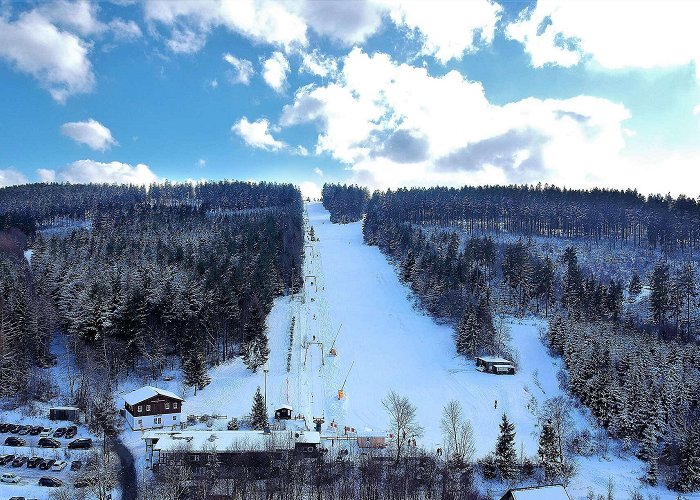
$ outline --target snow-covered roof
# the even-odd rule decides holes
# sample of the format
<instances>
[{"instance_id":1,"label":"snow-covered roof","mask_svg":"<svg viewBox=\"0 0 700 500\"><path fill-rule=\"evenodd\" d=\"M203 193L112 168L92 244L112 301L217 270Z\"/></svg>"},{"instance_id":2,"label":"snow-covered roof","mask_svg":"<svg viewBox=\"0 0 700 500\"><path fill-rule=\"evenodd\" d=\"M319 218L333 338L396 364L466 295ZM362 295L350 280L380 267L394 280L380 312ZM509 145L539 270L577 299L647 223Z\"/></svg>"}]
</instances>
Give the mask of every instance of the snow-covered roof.
<instances>
[{"instance_id":1,"label":"snow-covered roof","mask_svg":"<svg viewBox=\"0 0 700 500\"><path fill-rule=\"evenodd\" d=\"M515 500L570 500L570 498L564 487L560 485L554 485L550 486L546 486L515 489L511 489L510 492Z\"/></svg>"},{"instance_id":2,"label":"snow-covered roof","mask_svg":"<svg viewBox=\"0 0 700 500\"><path fill-rule=\"evenodd\" d=\"M179 400L184 402L184 399L169 391L151 386L145 386L122 396L127 404L132 405L136 404L157 395L160 395Z\"/></svg>"},{"instance_id":3,"label":"snow-covered roof","mask_svg":"<svg viewBox=\"0 0 700 500\"><path fill-rule=\"evenodd\" d=\"M278 405L276 409L284 409L293 410L293 407L287 404L281 404L283 405Z\"/></svg>"},{"instance_id":4,"label":"snow-covered roof","mask_svg":"<svg viewBox=\"0 0 700 500\"><path fill-rule=\"evenodd\" d=\"M478 356L477 359L480 359L485 362L492 363L503 363L512 364L512 361L509 360L504 358L493 356Z\"/></svg>"},{"instance_id":5,"label":"snow-covered roof","mask_svg":"<svg viewBox=\"0 0 700 500\"><path fill-rule=\"evenodd\" d=\"M50 410L62 410L79 411L79 408L70 406L58 406L56 407L51 407Z\"/></svg>"},{"instance_id":6,"label":"snow-covered roof","mask_svg":"<svg viewBox=\"0 0 700 500\"><path fill-rule=\"evenodd\" d=\"M147 432L142 439L149 440L158 439L153 447L154 451L175 451L179 450L212 452L238 451L292 450L294 446L294 434L290 431L271 431L268 435L261 431L214 431L197 430L193 431L171 432L158 431Z\"/></svg>"}]
</instances>

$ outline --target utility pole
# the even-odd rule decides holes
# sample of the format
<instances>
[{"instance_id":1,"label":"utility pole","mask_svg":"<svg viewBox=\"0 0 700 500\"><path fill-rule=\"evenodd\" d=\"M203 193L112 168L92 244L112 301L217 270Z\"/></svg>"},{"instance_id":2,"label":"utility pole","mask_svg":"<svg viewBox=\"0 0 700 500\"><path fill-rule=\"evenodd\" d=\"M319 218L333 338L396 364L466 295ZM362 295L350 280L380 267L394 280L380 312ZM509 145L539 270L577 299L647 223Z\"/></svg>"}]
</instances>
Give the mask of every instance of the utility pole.
<instances>
[{"instance_id":1,"label":"utility pole","mask_svg":"<svg viewBox=\"0 0 700 500\"><path fill-rule=\"evenodd\" d=\"M267 375L269 371L269 361L266 361L263 367L264 375L264 402L266 411L267 413L267 401L266 397L267 383Z\"/></svg>"}]
</instances>

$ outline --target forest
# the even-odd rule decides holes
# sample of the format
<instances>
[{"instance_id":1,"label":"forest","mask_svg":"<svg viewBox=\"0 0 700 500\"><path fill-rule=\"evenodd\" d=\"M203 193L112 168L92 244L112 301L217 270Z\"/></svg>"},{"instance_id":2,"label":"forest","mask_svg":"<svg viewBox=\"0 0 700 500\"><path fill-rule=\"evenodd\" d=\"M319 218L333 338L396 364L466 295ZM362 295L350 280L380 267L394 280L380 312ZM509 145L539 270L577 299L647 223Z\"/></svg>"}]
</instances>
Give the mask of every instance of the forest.
<instances>
[{"instance_id":1,"label":"forest","mask_svg":"<svg viewBox=\"0 0 700 500\"><path fill-rule=\"evenodd\" d=\"M334 223L340 223L342 224L359 221L364 213L369 199L369 192L367 188L354 185L334 184L324 183L322 190L322 198L323 206L330 212L330 221Z\"/></svg>"},{"instance_id":2,"label":"forest","mask_svg":"<svg viewBox=\"0 0 700 500\"><path fill-rule=\"evenodd\" d=\"M661 477L668 486L682 492L700 490L700 427L697 422L700 415L700 348L698 344L698 313L697 266L691 251L697 244L696 203L692 200L640 196L633 192L607 191L569 191L548 187L525 187L400 190L396 192L375 192L369 201L363 229L365 243L378 246L397 266L401 279L412 289L420 306L437 319L454 325L457 352L468 357L484 354L502 355L518 361L498 318L504 314L550 318L544 338L552 353L562 358L567 371L560 373L560 384L589 409L603 431L622 441L624 447L647 463L646 482L657 485ZM594 436L558 435L550 428L555 438L568 442L567 449L583 454ZM631 247L630 253L644 255L644 259L614 260L621 247ZM607 278L593 265L604 260ZM559 457L562 467L566 457Z\"/></svg>"},{"instance_id":3,"label":"forest","mask_svg":"<svg viewBox=\"0 0 700 500\"><path fill-rule=\"evenodd\" d=\"M40 368L56 362L51 347L56 332L67 349L67 375L72 403L85 410L96 403L92 395L109 391L114 381L134 372L157 377L166 366L182 368L186 385L199 390L208 383L207 368L239 355L253 372L266 360L269 352L264 324L274 298L300 288L303 245L301 193L293 185L220 182L193 185L156 185L146 188L122 186L36 185L0 189L0 204L7 221L23 217L23 227L5 230L0 237L0 390L3 396L42 400L51 397L52 387ZM29 245L32 249L29 263L22 252Z\"/></svg>"}]
</instances>

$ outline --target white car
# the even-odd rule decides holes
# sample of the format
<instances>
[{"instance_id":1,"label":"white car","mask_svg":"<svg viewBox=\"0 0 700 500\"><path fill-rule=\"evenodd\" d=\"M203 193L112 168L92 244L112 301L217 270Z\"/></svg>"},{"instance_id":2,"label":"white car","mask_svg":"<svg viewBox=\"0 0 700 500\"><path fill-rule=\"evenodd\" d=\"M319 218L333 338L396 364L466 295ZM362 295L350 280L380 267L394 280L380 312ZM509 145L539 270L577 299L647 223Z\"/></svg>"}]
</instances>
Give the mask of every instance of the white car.
<instances>
[{"instance_id":1,"label":"white car","mask_svg":"<svg viewBox=\"0 0 700 500\"><path fill-rule=\"evenodd\" d=\"M54 471L60 471L64 469L67 465L67 462L63 460L58 460L52 465L51 470Z\"/></svg>"},{"instance_id":2,"label":"white car","mask_svg":"<svg viewBox=\"0 0 700 500\"><path fill-rule=\"evenodd\" d=\"M20 482L21 481L21 477L13 473L3 473L0 477L0 481L6 483L11 483L16 484Z\"/></svg>"}]
</instances>

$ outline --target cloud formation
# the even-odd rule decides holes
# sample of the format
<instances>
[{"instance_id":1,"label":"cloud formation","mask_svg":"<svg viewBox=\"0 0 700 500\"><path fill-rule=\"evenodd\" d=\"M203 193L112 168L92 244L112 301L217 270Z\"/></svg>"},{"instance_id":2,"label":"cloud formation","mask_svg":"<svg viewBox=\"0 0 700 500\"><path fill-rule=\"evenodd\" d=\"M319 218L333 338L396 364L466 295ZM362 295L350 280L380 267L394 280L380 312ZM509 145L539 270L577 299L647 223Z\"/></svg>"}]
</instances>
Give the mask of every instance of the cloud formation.
<instances>
[{"instance_id":1,"label":"cloud formation","mask_svg":"<svg viewBox=\"0 0 700 500\"><path fill-rule=\"evenodd\" d=\"M147 165L143 164L132 165L125 163L114 161L107 163L86 159L73 162L58 171L46 169L38 169L37 174L43 182L97 183L143 185L149 185L160 180Z\"/></svg>"},{"instance_id":2,"label":"cloud formation","mask_svg":"<svg viewBox=\"0 0 700 500\"><path fill-rule=\"evenodd\" d=\"M285 143L277 140L271 135L270 128L270 122L266 119L260 119L250 122L247 117L243 117L232 126L231 130L240 137L248 145L255 148L271 151L277 151L286 147Z\"/></svg>"},{"instance_id":3,"label":"cloud formation","mask_svg":"<svg viewBox=\"0 0 700 500\"><path fill-rule=\"evenodd\" d=\"M45 88L57 102L64 103L70 95L89 92L94 88L95 78L88 56L91 46L73 34L59 29L37 10L33 10L21 14L15 22L0 16L0 56L13 64L17 70L32 75Z\"/></svg>"},{"instance_id":4,"label":"cloud formation","mask_svg":"<svg viewBox=\"0 0 700 500\"><path fill-rule=\"evenodd\" d=\"M253 76L255 73L252 63L248 60L238 58L229 53L225 53L222 58L233 67L233 72L229 73L229 78L232 83L237 84L249 85Z\"/></svg>"},{"instance_id":5,"label":"cloud formation","mask_svg":"<svg viewBox=\"0 0 700 500\"><path fill-rule=\"evenodd\" d=\"M281 52L275 51L270 58L266 59L263 63L263 67L262 74L265 81L275 92L279 93L283 90L290 67L289 62Z\"/></svg>"},{"instance_id":6,"label":"cloud formation","mask_svg":"<svg viewBox=\"0 0 700 500\"><path fill-rule=\"evenodd\" d=\"M22 173L13 168L6 169L0 169L0 187L4 187L13 185L26 184L28 181L27 177Z\"/></svg>"},{"instance_id":7,"label":"cloud formation","mask_svg":"<svg viewBox=\"0 0 700 500\"><path fill-rule=\"evenodd\" d=\"M86 121L74 122L70 122L63 124L60 128L61 133L78 143L86 145L94 150L101 151L105 151L119 143L112 137L111 130L92 118Z\"/></svg>"}]
</instances>

